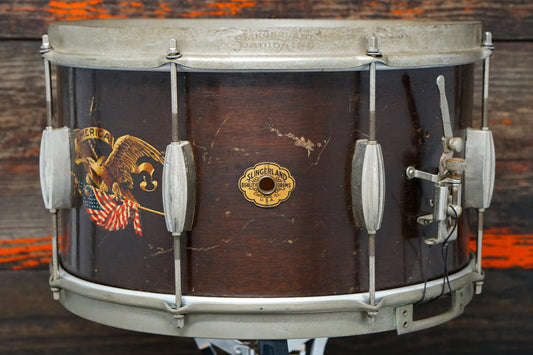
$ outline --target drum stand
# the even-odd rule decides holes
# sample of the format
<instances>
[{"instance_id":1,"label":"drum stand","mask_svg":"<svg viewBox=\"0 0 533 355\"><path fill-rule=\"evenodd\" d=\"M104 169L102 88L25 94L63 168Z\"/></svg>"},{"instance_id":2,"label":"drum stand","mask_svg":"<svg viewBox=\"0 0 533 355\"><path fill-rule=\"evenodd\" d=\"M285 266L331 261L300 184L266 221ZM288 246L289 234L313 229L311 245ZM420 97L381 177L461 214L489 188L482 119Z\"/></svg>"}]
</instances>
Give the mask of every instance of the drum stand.
<instances>
[{"instance_id":1,"label":"drum stand","mask_svg":"<svg viewBox=\"0 0 533 355\"><path fill-rule=\"evenodd\" d=\"M299 355L306 355L306 343L311 343L309 355L323 355L328 338L317 338L315 339L301 339L279 340L262 340L258 341L258 347L259 351L258 355L286 355L290 353L296 353ZM236 355L256 355L255 350L244 343L237 340L215 339L195 338L195 342L203 355L217 355L214 346L229 354Z\"/></svg>"}]
</instances>

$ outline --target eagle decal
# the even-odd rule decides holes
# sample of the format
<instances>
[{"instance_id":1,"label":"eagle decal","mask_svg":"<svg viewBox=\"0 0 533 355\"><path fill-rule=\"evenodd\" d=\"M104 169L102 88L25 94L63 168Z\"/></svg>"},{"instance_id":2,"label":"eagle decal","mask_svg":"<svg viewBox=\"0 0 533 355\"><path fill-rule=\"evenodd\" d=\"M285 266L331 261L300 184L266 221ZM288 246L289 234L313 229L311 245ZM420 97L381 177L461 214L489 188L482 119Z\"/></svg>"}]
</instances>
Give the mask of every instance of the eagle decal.
<instances>
[{"instance_id":1,"label":"eagle decal","mask_svg":"<svg viewBox=\"0 0 533 355\"><path fill-rule=\"evenodd\" d=\"M104 129L95 127L89 127L78 131L76 135L75 144L76 158L75 162L77 166L82 166L81 173L75 174L79 193L82 199L82 204L92 221L99 226L111 231L125 229L131 223L136 234L142 236L142 227L139 213L139 209L162 215L164 213L141 206L134 195L135 185L133 174L141 174L143 181L137 186L148 193L157 190L157 181L152 180L155 169L149 161L154 161L162 165L164 161L163 154L144 140L130 135L124 135L115 140L109 132ZM110 150L109 154L98 154Z\"/></svg>"}]
</instances>

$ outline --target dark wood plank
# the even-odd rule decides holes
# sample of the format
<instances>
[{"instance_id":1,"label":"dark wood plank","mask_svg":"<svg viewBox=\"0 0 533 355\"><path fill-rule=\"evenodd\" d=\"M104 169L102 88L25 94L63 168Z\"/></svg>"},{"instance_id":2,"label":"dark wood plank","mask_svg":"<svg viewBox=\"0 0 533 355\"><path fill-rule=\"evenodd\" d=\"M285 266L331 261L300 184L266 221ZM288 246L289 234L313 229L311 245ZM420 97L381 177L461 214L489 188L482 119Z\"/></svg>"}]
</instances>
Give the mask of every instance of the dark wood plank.
<instances>
[{"instance_id":1,"label":"dark wood plank","mask_svg":"<svg viewBox=\"0 0 533 355\"><path fill-rule=\"evenodd\" d=\"M0 110L2 114L0 120L0 129L2 133L0 137L0 159L15 158L19 159L36 157L38 153L38 145L43 125L45 121L44 78L43 65L39 55L39 43L34 41L0 41L0 72L2 76L0 83Z\"/></svg>"},{"instance_id":2,"label":"dark wood plank","mask_svg":"<svg viewBox=\"0 0 533 355\"><path fill-rule=\"evenodd\" d=\"M173 0L164 2L156 1L89 0L79 1L19 0L8 0L0 4L0 38L37 38L45 32L48 23L59 20L69 20L103 18L137 18L141 17L160 18L232 17L237 18L341 18L364 19L413 19L417 18L438 19L469 20L473 19L483 21L486 28L494 33L496 39L533 39L533 2L526 0L511 0L507 1L495 0L472 0L464 2L411 0L407 1L393 0L378 1L352 0L297 2L286 0L207 0L197 1Z\"/></svg>"},{"instance_id":3,"label":"dark wood plank","mask_svg":"<svg viewBox=\"0 0 533 355\"><path fill-rule=\"evenodd\" d=\"M394 332L330 339L325 354L396 354L400 353L421 354L453 354L458 353L479 354L526 353L533 348L533 339L531 335L533 328L533 272L517 269L503 270L489 270L483 294L474 298L462 316L443 325L416 333L399 336ZM1 286L0 291L0 354L130 354L199 354L192 339L170 337L132 332L105 326L87 321L71 314L51 298L47 283L48 273L44 271L33 272L27 271L20 272L0 271Z\"/></svg>"},{"instance_id":4,"label":"dark wood plank","mask_svg":"<svg viewBox=\"0 0 533 355\"><path fill-rule=\"evenodd\" d=\"M533 74L530 69L533 50L533 42L519 42L515 43L497 43L495 53L491 61L491 71L489 113L489 123L494 135L497 157L495 189L491 206L486 215L486 228L502 228L509 227L518 233L531 233L532 227L531 216L533 212L532 196L533 192L533 139L531 139L531 117L533 117ZM481 90L476 89L477 101L479 105ZM481 83L481 75L477 83Z\"/></svg>"},{"instance_id":5,"label":"dark wood plank","mask_svg":"<svg viewBox=\"0 0 533 355\"><path fill-rule=\"evenodd\" d=\"M0 41L0 70L2 78L0 82L0 110L2 114L0 120L0 178L4 187L0 190L0 198L3 208L0 214L0 239L23 238L32 238L41 237L50 233L49 219L43 209L38 178L38 156L40 139L45 120L44 97L44 81L43 66L38 54L39 42L13 41Z\"/></svg>"}]
</instances>

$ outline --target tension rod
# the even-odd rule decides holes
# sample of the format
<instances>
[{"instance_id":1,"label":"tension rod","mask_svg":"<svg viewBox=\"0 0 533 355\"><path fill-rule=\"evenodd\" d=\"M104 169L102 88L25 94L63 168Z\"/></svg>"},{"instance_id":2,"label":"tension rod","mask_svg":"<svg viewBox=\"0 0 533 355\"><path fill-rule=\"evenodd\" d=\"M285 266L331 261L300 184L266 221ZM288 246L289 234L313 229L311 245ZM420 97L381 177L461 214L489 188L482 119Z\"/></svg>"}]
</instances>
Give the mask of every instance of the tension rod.
<instances>
[{"instance_id":1,"label":"tension rod","mask_svg":"<svg viewBox=\"0 0 533 355\"><path fill-rule=\"evenodd\" d=\"M376 138L376 62L374 59L369 66L369 119L368 144L373 145L377 145ZM376 253L375 242L376 230L380 227L378 226L367 229L368 237L368 257L369 279L369 305L375 306L376 302L375 295L376 291L375 264ZM369 37L369 44L367 52L367 55L375 58L381 56L381 54L378 48L377 38L374 36ZM368 316L371 324L374 325L377 312L368 312ZM381 149L379 149L380 154L381 156Z\"/></svg>"},{"instance_id":2,"label":"tension rod","mask_svg":"<svg viewBox=\"0 0 533 355\"><path fill-rule=\"evenodd\" d=\"M489 89L490 59L488 55L483 62L483 87L481 127L481 131L488 131L488 111ZM482 208L478 208L478 224L476 246L476 270L480 275L482 272L482 255L483 233L484 215L485 209L483 205ZM492 38L492 34L489 32L485 32L485 37L482 46L490 50L494 49ZM476 282L475 293L477 294L481 294L483 285L483 281Z\"/></svg>"},{"instance_id":3,"label":"tension rod","mask_svg":"<svg viewBox=\"0 0 533 355\"><path fill-rule=\"evenodd\" d=\"M179 142L178 121L178 87L177 76L178 66L173 60L181 57L181 55L177 49L177 43L175 39L169 39L169 48L167 57L170 61L171 96L171 141L175 143ZM175 304L176 309L181 308L182 302L181 275L181 245L180 241L181 233L176 231L172 232L173 239L174 259L175 287ZM182 326L179 318L177 318L178 324L178 329Z\"/></svg>"},{"instance_id":4,"label":"tension rod","mask_svg":"<svg viewBox=\"0 0 533 355\"><path fill-rule=\"evenodd\" d=\"M177 76L178 66L173 60L181 57L181 55L177 49L177 43L175 39L169 39L169 48L167 56L167 59L171 60L170 63L171 89L171 142L179 142L178 125L178 89Z\"/></svg>"},{"instance_id":5,"label":"tension rod","mask_svg":"<svg viewBox=\"0 0 533 355\"><path fill-rule=\"evenodd\" d=\"M194 159L191 144L186 140L180 140L179 134L178 99L178 65L175 60L182 56L177 49L177 43L175 39L170 39L166 58L170 61L171 101L171 142L166 148L162 180L162 199L166 225L173 238L175 285L175 310L180 309L182 305L182 293L181 246L181 239L183 232L191 230L194 216L195 190L195 170ZM177 328L184 328L184 315L175 314Z\"/></svg>"},{"instance_id":6,"label":"tension rod","mask_svg":"<svg viewBox=\"0 0 533 355\"><path fill-rule=\"evenodd\" d=\"M43 57L45 78L45 89L46 111L46 118L47 126L46 131L51 130L54 128L52 93L51 62L43 56L53 49L49 40L49 36L46 34L42 36L42 44L40 48L40 53ZM52 238L51 279L53 281L59 279L59 227L58 229L59 221L58 212L56 208L50 208L49 211L51 215L53 229L52 232ZM52 288L52 291L54 300L59 300L60 296L60 290L57 288Z\"/></svg>"}]
</instances>

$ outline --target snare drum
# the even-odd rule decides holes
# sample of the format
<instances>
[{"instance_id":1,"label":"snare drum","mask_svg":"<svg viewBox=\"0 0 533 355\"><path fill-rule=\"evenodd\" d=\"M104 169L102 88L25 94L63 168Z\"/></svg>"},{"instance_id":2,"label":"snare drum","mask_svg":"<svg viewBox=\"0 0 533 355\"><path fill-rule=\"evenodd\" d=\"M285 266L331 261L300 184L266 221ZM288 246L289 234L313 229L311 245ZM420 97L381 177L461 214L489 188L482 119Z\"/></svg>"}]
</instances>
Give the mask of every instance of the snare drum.
<instances>
[{"instance_id":1,"label":"snare drum","mask_svg":"<svg viewBox=\"0 0 533 355\"><path fill-rule=\"evenodd\" d=\"M491 47L482 44L481 25L475 22L413 22L322 20L93 20L52 23L42 48L50 88L50 63L57 73L57 114L52 116L52 95L49 89L49 126L45 131L41 153L41 176L46 207L59 212L57 235L61 235L60 256L54 248L51 283L56 298L72 312L96 322L139 331L190 337L256 339L303 338L354 335L396 329L401 333L437 325L462 313L483 276L468 248L468 240L476 231L476 217L467 207L483 208L469 201L468 183L477 185L468 156L475 143L461 150L472 126L473 63L490 57ZM413 305L443 294L453 295L450 310L423 320L413 320ZM484 181L493 177L493 167L484 165Z\"/></svg>"}]
</instances>

